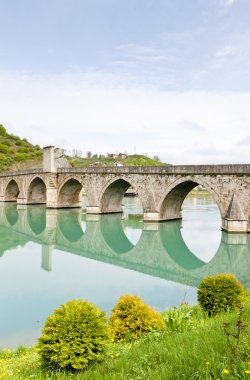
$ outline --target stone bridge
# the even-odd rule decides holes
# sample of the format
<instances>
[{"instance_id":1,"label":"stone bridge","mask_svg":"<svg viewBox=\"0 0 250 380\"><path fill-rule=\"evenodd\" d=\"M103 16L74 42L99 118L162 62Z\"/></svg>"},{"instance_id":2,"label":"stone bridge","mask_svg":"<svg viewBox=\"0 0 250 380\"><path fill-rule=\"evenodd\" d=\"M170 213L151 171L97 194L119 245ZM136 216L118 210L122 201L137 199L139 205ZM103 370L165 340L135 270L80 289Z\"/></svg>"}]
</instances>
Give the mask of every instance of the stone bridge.
<instances>
[{"instance_id":1,"label":"stone bridge","mask_svg":"<svg viewBox=\"0 0 250 380\"><path fill-rule=\"evenodd\" d=\"M46 204L47 208L82 207L82 191L86 193L88 200L87 214L122 213L122 200L127 188L132 187L140 199L142 205L144 221L154 222L180 219L182 203L189 192L198 185L202 185L212 196L220 211L222 223L222 229L229 232L250 232L250 164L234 165L163 166L159 167L90 167L78 169L71 168L64 159L61 152L53 147L44 147L43 168L29 171L2 173L0 177L0 201L6 202L15 201L19 204Z\"/></svg>"}]
</instances>

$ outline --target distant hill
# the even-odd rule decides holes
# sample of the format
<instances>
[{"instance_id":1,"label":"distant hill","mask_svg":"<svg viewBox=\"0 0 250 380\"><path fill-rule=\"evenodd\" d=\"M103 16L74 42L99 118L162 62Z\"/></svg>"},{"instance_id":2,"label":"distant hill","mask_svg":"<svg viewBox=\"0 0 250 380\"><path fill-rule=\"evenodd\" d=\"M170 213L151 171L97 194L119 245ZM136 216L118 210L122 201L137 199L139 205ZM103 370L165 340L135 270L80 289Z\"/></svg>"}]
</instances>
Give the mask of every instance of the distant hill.
<instances>
[{"instance_id":1,"label":"distant hill","mask_svg":"<svg viewBox=\"0 0 250 380\"><path fill-rule=\"evenodd\" d=\"M68 157L69 161L73 167L77 168L89 166L115 166L117 163L123 166L162 166L169 165L148 157L144 155L135 154L133 155L129 155L125 158L112 158L100 155L98 158L97 154L90 158L82 158L78 157L72 158Z\"/></svg>"},{"instance_id":2,"label":"distant hill","mask_svg":"<svg viewBox=\"0 0 250 380\"><path fill-rule=\"evenodd\" d=\"M8 134L4 126L0 124L0 172L12 170L19 170L31 168L42 167L42 158L43 152L39 145L33 145L26 140L28 139L22 139L19 137L12 134Z\"/></svg>"},{"instance_id":3,"label":"distant hill","mask_svg":"<svg viewBox=\"0 0 250 380\"><path fill-rule=\"evenodd\" d=\"M11 171L16 171L28 169L42 168L42 161L43 151L39 145L33 145L25 138L23 139L7 132L3 125L0 124L0 172ZM120 157L110 157L94 154L91 158L72 157L66 156L66 157L73 167L78 168L89 166L114 166L118 163L124 166L161 166L168 165L157 160L153 159L146 156L137 154L133 155L129 155L124 158Z\"/></svg>"}]
</instances>

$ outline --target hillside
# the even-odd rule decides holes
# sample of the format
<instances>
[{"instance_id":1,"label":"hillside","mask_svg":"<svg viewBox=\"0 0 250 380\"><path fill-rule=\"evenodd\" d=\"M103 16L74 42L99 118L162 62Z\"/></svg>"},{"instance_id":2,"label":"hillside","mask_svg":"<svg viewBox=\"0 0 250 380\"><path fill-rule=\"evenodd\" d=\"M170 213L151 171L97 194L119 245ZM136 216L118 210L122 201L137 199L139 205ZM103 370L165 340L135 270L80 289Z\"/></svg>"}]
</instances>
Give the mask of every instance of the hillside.
<instances>
[{"instance_id":1,"label":"hillside","mask_svg":"<svg viewBox=\"0 0 250 380\"><path fill-rule=\"evenodd\" d=\"M18 170L39 167L41 167L42 163L42 150L39 145L34 146L25 139L21 139L21 138L12 134L8 134L4 126L0 124L0 172L12 170Z\"/></svg>"},{"instance_id":2,"label":"hillside","mask_svg":"<svg viewBox=\"0 0 250 380\"><path fill-rule=\"evenodd\" d=\"M80 168L80 167L93 166L115 166L117 162L123 166L161 166L168 165L157 160L145 156L143 155L135 154L133 155L129 155L125 158L112 158L104 156L100 156L94 155L93 157L89 158L72 158L68 157L69 161L73 167Z\"/></svg>"},{"instance_id":3,"label":"hillside","mask_svg":"<svg viewBox=\"0 0 250 380\"><path fill-rule=\"evenodd\" d=\"M0 124L0 172L11 171L15 171L38 168L42 168L42 158L43 152L39 145L33 145L25 138L23 139L7 132L3 125ZM162 166L166 164L154 159L139 154L129 155L124 158L120 157L112 157L94 154L91 158L73 157L68 156L66 157L73 167L78 168L89 166L115 166L119 161L119 165L126 166Z\"/></svg>"}]
</instances>

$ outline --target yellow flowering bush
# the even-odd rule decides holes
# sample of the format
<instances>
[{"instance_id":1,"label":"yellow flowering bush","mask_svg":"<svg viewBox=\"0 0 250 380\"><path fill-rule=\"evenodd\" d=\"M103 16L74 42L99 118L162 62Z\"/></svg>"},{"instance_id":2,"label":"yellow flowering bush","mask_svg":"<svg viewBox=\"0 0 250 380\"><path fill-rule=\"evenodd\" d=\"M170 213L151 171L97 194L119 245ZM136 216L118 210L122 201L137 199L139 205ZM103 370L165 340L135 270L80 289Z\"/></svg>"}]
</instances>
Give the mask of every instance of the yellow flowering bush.
<instances>
[{"instance_id":1,"label":"yellow flowering bush","mask_svg":"<svg viewBox=\"0 0 250 380\"><path fill-rule=\"evenodd\" d=\"M160 329L164 328L165 324L160 314L142 301L138 296L128 294L120 297L117 304L113 309L109 319L110 333L113 341L128 341L132 340L137 339L143 334L151 331L156 329Z\"/></svg>"}]
</instances>

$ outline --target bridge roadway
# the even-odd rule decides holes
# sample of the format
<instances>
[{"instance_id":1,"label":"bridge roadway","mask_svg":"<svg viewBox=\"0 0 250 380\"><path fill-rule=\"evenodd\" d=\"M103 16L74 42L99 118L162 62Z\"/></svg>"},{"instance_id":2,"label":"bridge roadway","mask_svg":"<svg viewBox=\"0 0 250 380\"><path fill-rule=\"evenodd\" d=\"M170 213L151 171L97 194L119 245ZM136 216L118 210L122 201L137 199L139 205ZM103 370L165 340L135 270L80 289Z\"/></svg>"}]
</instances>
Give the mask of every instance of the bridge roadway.
<instances>
[{"instance_id":1,"label":"bridge roadway","mask_svg":"<svg viewBox=\"0 0 250 380\"><path fill-rule=\"evenodd\" d=\"M143 210L143 219L147 222L155 222L180 219L182 203L189 192L198 185L202 185L211 195L217 204L220 211L222 223L222 229L229 232L250 232L250 164L238 165L196 165L149 167L90 167L78 169L70 168L59 150L52 147L44 147L43 168L29 171L2 173L0 177L0 202L15 201L19 204L46 204L47 208L76 208L82 206L82 191L86 193L88 200L87 214L101 214L122 212L122 200L127 188L132 187L140 199Z\"/></svg>"},{"instance_id":2,"label":"bridge roadway","mask_svg":"<svg viewBox=\"0 0 250 380\"><path fill-rule=\"evenodd\" d=\"M42 256L41 261L42 268L46 270L52 270L53 253L55 249L76 255L93 259L110 264L126 268L186 285L198 287L200 280L208 275L225 272L232 273L249 289L250 283L249 273L250 261L250 235L244 234L229 234L222 232L220 245L213 258L207 263L200 260L187 247L182 237L180 227L180 221L174 221L167 223L153 224L144 224L139 241L135 245L131 243L124 232L124 228L130 221L122 220L120 215L101 216L97 215L93 216L89 215L83 221L83 215L80 209L68 210L45 209L45 207L23 206L17 206L13 204L1 204L0 209L0 234L5 237L2 243L2 251L0 255L8 254L8 250L20 245L24 246L28 241L33 241L41 245Z\"/></svg>"}]
</instances>

